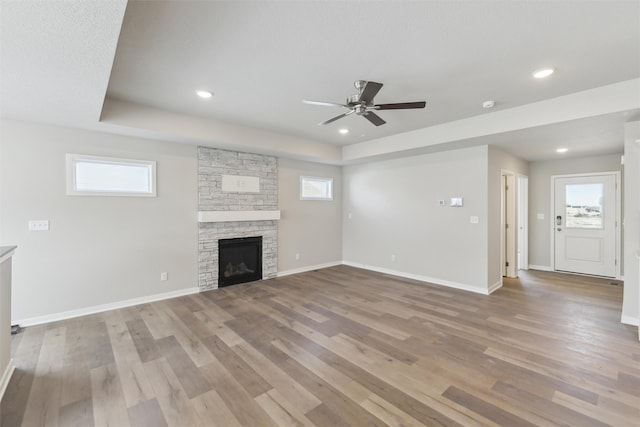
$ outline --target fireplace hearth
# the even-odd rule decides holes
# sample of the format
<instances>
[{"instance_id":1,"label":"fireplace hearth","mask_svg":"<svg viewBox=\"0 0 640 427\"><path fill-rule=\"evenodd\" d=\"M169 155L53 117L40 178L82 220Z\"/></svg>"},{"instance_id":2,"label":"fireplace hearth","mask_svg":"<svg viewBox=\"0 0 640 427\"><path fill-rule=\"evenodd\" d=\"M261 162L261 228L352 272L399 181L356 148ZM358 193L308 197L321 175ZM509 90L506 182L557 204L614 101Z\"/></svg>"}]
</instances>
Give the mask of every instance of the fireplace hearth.
<instances>
[{"instance_id":1,"label":"fireplace hearth","mask_svg":"<svg viewBox=\"0 0 640 427\"><path fill-rule=\"evenodd\" d=\"M259 280L262 280L262 236L228 239L220 239L218 242L219 258L218 279L218 287L222 287Z\"/></svg>"}]
</instances>

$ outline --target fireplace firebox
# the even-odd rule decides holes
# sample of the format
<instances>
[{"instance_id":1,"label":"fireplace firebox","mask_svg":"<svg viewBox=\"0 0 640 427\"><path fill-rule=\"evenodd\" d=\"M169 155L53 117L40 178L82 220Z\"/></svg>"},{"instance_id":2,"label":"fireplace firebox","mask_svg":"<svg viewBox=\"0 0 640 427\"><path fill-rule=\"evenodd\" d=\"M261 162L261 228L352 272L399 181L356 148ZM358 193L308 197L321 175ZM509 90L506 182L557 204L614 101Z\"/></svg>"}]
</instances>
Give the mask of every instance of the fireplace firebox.
<instances>
[{"instance_id":1,"label":"fireplace firebox","mask_svg":"<svg viewBox=\"0 0 640 427\"><path fill-rule=\"evenodd\" d=\"M262 236L228 239L221 239L218 242L219 258L219 274L218 287L223 287L262 279Z\"/></svg>"}]
</instances>

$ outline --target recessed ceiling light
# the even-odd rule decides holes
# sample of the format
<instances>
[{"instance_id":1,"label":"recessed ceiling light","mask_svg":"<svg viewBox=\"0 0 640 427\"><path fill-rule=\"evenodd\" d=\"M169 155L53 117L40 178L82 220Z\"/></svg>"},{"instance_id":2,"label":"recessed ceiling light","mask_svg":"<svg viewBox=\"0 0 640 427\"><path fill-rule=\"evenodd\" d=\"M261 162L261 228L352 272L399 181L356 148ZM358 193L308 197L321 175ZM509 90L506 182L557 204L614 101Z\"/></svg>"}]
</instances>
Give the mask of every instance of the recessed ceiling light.
<instances>
[{"instance_id":1,"label":"recessed ceiling light","mask_svg":"<svg viewBox=\"0 0 640 427\"><path fill-rule=\"evenodd\" d=\"M203 90L198 90L197 89L196 94L200 97L205 99L210 98L214 95L209 91Z\"/></svg>"},{"instance_id":2,"label":"recessed ceiling light","mask_svg":"<svg viewBox=\"0 0 640 427\"><path fill-rule=\"evenodd\" d=\"M555 151L559 153L564 153L568 151L568 148L559 148Z\"/></svg>"},{"instance_id":3,"label":"recessed ceiling light","mask_svg":"<svg viewBox=\"0 0 640 427\"><path fill-rule=\"evenodd\" d=\"M349 133L349 129L345 128L341 128L340 130L339 128L339 133L343 135L347 134Z\"/></svg>"},{"instance_id":4,"label":"recessed ceiling light","mask_svg":"<svg viewBox=\"0 0 640 427\"><path fill-rule=\"evenodd\" d=\"M542 69L534 72L533 75L534 77L539 79L548 77L549 76L553 74L555 70L552 68L548 68L546 69Z\"/></svg>"}]
</instances>

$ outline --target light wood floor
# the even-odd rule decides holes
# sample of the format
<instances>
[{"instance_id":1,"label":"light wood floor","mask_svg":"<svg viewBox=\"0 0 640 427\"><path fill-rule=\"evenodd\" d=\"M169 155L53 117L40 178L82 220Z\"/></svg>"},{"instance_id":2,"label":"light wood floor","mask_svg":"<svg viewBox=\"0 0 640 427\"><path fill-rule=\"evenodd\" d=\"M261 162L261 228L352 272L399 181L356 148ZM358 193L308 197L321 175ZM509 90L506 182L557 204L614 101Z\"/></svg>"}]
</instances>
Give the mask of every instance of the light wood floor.
<instances>
[{"instance_id":1,"label":"light wood floor","mask_svg":"<svg viewBox=\"0 0 640 427\"><path fill-rule=\"evenodd\" d=\"M339 265L332 268L198 294L26 329L12 341L17 368L1 406L1 426L224 426L480 426L546 426L550 425L595 426L640 426L640 348L635 327L620 325L622 287L604 280L531 271L518 280L507 280L504 287L488 297Z\"/></svg>"}]
</instances>

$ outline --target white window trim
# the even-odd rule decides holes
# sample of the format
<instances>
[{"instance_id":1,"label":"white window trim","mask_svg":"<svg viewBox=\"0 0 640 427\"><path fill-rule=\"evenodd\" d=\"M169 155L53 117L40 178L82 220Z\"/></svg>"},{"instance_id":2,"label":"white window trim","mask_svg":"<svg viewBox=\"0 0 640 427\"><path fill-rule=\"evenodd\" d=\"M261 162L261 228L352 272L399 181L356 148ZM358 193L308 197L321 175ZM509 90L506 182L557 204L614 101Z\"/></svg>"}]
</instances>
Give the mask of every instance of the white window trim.
<instances>
[{"instance_id":1,"label":"white window trim","mask_svg":"<svg viewBox=\"0 0 640 427\"><path fill-rule=\"evenodd\" d=\"M67 186L67 195L76 196L113 196L136 197L157 197L156 184L156 161L139 160L87 155L67 153L66 158ZM76 171L75 164L78 162L93 162L105 164L143 166L151 166L150 175L150 179L151 191L147 192L121 191L92 191L78 190L76 187Z\"/></svg>"},{"instance_id":2,"label":"white window trim","mask_svg":"<svg viewBox=\"0 0 640 427\"><path fill-rule=\"evenodd\" d=\"M310 200L329 201L333 201L333 178L324 177L304 176L300 176L300 200ZM303 196L303 182L305 179L316 180L320 180L329 182L330 186L330 197L321 197Z\"/></svg>"}]
</instances>

